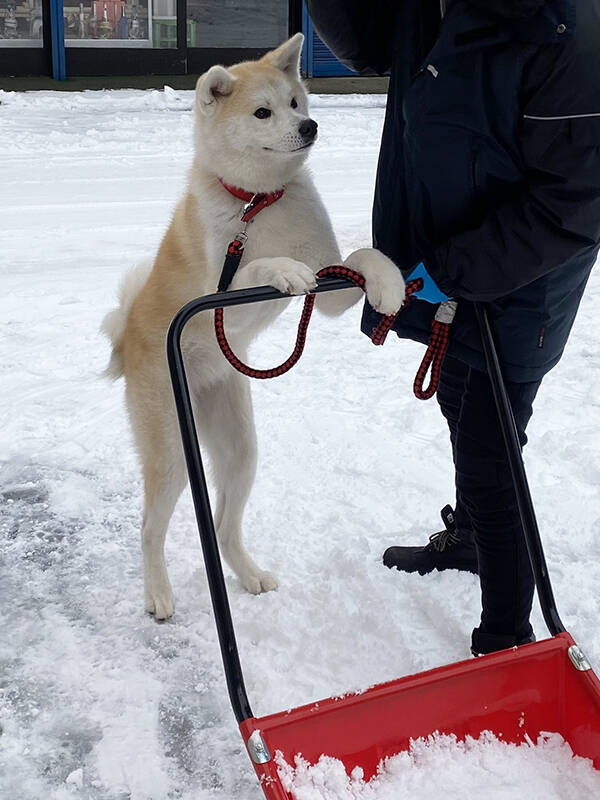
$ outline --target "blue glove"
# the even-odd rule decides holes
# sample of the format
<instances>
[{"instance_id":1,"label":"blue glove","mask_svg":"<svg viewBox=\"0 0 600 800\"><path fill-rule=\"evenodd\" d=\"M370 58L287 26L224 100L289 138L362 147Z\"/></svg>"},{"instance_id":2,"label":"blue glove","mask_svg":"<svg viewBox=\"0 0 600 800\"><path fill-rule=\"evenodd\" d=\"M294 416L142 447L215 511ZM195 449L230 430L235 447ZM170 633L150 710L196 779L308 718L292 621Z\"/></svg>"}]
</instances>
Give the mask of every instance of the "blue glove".
<instances>
[{"instance_id":1,"label":"blue glove","mask_svg":"<svg viewBox=\"0 0 600 800\"><path fill-rule=\"evenodd\" d=\"M414 293L414 297L432 304L437 304L451 299L440 290L434 280L429 274L424 264L421 261L404 280L408 281L420 278L423 280L423 288L419 291Z\"/></svg>"}]
</instances>

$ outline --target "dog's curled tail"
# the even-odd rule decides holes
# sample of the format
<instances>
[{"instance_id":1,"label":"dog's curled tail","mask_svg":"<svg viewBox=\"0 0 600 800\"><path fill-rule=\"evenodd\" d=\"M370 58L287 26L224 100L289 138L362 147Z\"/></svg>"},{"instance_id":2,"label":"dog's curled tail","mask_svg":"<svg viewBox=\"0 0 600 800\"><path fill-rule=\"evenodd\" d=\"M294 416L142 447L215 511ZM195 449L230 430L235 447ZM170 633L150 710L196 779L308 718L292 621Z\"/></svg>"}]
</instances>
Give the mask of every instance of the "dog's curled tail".
<instances>
[{"instance_id":1,"label":"dog's curled tail","mask_svg":"<svg viewBox=\"0 0 600 800\"><path fill-rule=\"evenodd\" d=\"M108 337L112 344L112 351L109 363L104 372L105 376L114 380L123 376L124 370L122 355L122 341L130 309L135 299L144 285L153 266L152 261L145 261L135 266L124 276L119 289L119 306L108 313L104 318L101 325L101 331Z\"/></svg>"}]
</instances>

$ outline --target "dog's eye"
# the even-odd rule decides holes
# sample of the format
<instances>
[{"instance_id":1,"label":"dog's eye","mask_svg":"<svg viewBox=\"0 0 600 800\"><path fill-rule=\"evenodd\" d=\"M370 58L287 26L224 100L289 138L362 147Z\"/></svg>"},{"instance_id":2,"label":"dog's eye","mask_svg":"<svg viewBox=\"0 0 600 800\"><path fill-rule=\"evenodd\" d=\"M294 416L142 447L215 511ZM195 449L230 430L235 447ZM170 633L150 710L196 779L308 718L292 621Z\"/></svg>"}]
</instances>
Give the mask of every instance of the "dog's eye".
<instances>
[{"instance_id":1,"label":"dog's eye","mask_svg":"<svg viewBox=\"0 0 600 800\"><path fill-rule=\"evenodd\" d=\"M268 109L263 107L259 107L254 113L254 116L258 118L259 119L265 119L270 117L272 112Z\"/></svg>"},{"instance_id":2,"label":"dog's eye","mask_svg":"<svg viewBox=\"0 0 600 800\"><path fill-rule=\"evenodd\" d=\"M296 109L298 105L296 99L294 98L292 98L291 103L291 107L294 109Z\"/></svg>"}]
</instances>

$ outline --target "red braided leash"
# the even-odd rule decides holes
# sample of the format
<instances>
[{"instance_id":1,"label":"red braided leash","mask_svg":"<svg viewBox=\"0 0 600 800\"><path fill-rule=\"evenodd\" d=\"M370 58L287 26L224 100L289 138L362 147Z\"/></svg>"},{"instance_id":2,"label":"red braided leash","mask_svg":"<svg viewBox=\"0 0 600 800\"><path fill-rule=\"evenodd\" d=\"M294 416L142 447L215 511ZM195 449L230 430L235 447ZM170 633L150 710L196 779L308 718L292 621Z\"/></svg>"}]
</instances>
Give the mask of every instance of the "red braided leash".
<instances>
[{"instance_id":1,"label":"red braided leash","mask_svg":"<svg viewBox=\"0 0 600 800\"><path fill-rule=\"evenodd\" d=\"M255 369L245 364L233 353L225 335L223 317L223 308L215 308L214 325L218 344L225 357L234 368L246 376L258 379L266 379L278 377L289 371L299 360L302 355L306 341L306 337L316 298L315 294L310 294L305 297L304 305L300 320L294 349L288 359L278 366L271 369ZM323 277L332 276L345 278L351 281L361 288L364 288L365 280L362 275L344 266L333 266L322 269L316 277Z\"/></svg>"},{"instance_id":2,"label":"red braided leash","mask_svg":"<svg viewBox=\"0 0 600 800\"><path fill-rule=\"evenodd\" d=\"M246 376L258 379L268 379L278 377L289 371L299 360L302 355L316 296L311 294L306 296L297 334L295 346L290 356L278 366L270 369L255 369L243 363L232 350L227 340L224 328L223 308L215 308L214 325L218 344L225 357L234 368ZM417 399L428 399L434 395L438 387L441 368L450 340L450 328L453 314L441 314L439 310L432 324L432 335L425 356L416 376L413 389ZM363 276L345 266L330 266L318 271L317 277L338 277L346 279L364 290L365 280ZM393 325L397 314L384 316L370 337L375 345L383 345L387 336ZM413 294L422 288L422 279L409 282L406 286L406 301L410 300ZM428 388L423 388L425 378L431 366L431 378Z\"/></svg>"},{"instance_id":3,"label":"red braided leash","mask_svg":"<svg viewBox=\"0 0 600 800\"><path fill-rule=\"evenodd\" d=\"M451 329L458 303L452 299L439 305L431 325L431 335L426 353L416 375L413 387L414 393L417 398L423 400L430 399L437 391L439 384L441 369L449 346ZM425 377L431 366L431 376L429 386L424 388Z\"/></svg>"},{"instance_id":4,"label":"red braided leash","mask_svg":"<svg viewBox=\"0 0 600 800\"><path fill-rule=\"evenodd\" d=\"M417 372L413 386L414 395L419 399L428 400L436 394L439 384L442 364L450 343L450 325L433 320L431 335L426 353ZM424 383L430 366L431 372L429 386L424 389Z\"/></svg>"},{"instance_id":5,"label":"red braided leash","mask_svg":"<svg viewBox=\"0 0 600 800\"><path fill-rule=\"evenodd\" d=\"M214 325L217 341L221 350L225 357L236 370L249 377L257 379L266 379L278 377L286 373L299 361L304 349L308 327L311 318L315 300L315 295L306 295L304 306L299 325L294 349L288 359L275 368L269 369L255 369L243 363L233 352L227 340L224 329L223 308L216 308L214 314Z\"/></svg>"}]
</instances>

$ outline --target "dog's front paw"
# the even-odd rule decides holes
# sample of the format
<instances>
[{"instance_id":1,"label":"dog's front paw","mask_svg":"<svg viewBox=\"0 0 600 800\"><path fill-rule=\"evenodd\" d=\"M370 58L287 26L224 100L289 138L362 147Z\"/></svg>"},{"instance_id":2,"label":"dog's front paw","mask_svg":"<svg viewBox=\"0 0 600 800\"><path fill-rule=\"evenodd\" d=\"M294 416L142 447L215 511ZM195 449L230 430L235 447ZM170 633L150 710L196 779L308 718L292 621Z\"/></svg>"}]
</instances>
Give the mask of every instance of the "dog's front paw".
<instances>
[{"instance_id":1,"label":"dog's front paw","mask_svg":"<svg viewBox=\"0 0 600 800\"><path fill-rule=\"evenodd\" d=\"M260 572L249 574L240 579L242 584L247 591L252 594L259 594L265 592L272 591L278 588L279 583L275 575L267 571L260 571Z\"/></svg>"},{"instance_id":2,"label":"dog's front paw","mask_svg":"<svg viewBox=\"0 0 600 800\"><path fill-rule=\"evenodd\" d=\"M294 295L307 293L317 285L314 271L303 263L286 257L256 259L245 268L252 277L252 284L256 286L261 285L269 285L286 294Z\"/></svg>"},{"instance_id":3,"label":"dog's front paw","mask_svg":"<svg viewBox=\"0 0 600 800\"><path fill-rule=\"evenodd\" d=\"M384 315L396 314L402 306L405 298L405 284L400 269L388 258L376 249L370 248L363 248L354 252L345 260L345 264L365 277L365 288L368 301L375 310Z\"/></svg>"}]
</instances>

